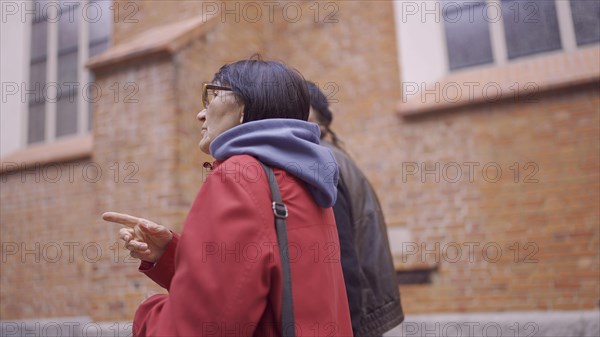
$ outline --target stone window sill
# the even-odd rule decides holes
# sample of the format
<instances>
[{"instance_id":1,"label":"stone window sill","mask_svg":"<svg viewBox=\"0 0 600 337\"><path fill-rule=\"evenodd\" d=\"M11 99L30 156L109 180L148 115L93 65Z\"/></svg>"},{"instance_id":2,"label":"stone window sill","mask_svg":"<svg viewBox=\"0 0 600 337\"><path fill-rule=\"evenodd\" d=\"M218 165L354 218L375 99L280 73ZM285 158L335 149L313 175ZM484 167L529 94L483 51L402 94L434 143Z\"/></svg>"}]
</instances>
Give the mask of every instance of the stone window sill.
<instances>
[{"instance_id":1,"label":"stone window sill","mask_svg":"<svg viewBox=\"0 0 600 337\"><path fill-rule=\"evenodd\" d=\"M431 284L433 281L433 275L438 272L439 268L439 263L427 263L425 262L407 261L404 263L400 263L397 261L395 261L394 265L396 272L397 280L400 285L423 284Z\"/></svg>"},{"instance_id":2,"label":"stone window sill","mask_svg":"<svg viewBox=\"0 0 600 337\"><path fill-rule=\"evenodd\" d=\"M0 174L23 170L33 167L36 167L52 163L66 162L72 160L90 157L92 153L93 141L92 134L88 135L79 135L57 140L51 143L45 143L33 145L8 155L1 159L0 170Z\"/></svg>"},{"instance_id":3,"label":"stone window sill","mask_svg":"<svg viewBox=\"0 0 600 337\"><path fill-rule=\"evenodd\" d=\"M453 72L446 77L435 83L402 83L402 98L398 104L397 111L400 116L409 117L441 111L454 110L471 106L510 100L521 103L534 103L538 101L541 93L596 83L600 82L600 46L597 44L570 52L563 51L551 54L537 55L500 66L490 66Z\"/></svg>"}]
</instances>

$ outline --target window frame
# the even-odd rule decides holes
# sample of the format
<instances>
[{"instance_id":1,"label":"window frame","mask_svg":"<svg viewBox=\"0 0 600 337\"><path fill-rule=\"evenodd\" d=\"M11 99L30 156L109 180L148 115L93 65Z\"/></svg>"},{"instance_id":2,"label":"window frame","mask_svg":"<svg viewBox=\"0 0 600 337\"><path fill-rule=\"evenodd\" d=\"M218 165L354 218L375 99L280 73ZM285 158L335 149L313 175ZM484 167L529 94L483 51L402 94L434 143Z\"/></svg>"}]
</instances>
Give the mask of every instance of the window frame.
<instances>
[{"instance_id":1,"label":"window frame","mask_svg":"<svg viewBox=\"0 0 600 337\"><path fill-rule=\"evenodd\" d=\"M77 108L77 128L75 133L57 136L57 110L60 99L55 95L56 90L52 88L58 85L59 53L59 30L60 20L46 20L47 29L46 72L45 87L48 83L55 84L46 87L48 93L42 99L44 107L45 121L44 125L45 135L42 141L29 142L29 121L30 109L29 96L25 108L26 112L22 115L20 148L24 149L33 146L52 143L65 138L87 136L91 131L90 115L91 107L83 93L84 85L90 82L91 73L85 66L90 54L91 42L99 43L107 40L110 47L111 38L110 34L103 41L90 41L91 22L79 17L77 44L77 86L74 90ZM30 86L30 74L32 62L31 54L32 26L35 20L30 20L27 24L28 37L26 45L27 68L25 79ZM56 18L59 10L67 11L71 8L62 6L59 0L51 0L39 6L45 6L49 18ZM81 9L95 1L89 0L72 0L78 3L77 7L70 10L78 11L74 15L81 15ZM62 91L62 99L68 99L69 93ZM31 5L35 7L35 1L33 0ZM61 17L68 14L61 12Z\"/></svg>"},{"instance_id":2,"label":"window frame","mask_svg":"<svg viewBox=\"0 0 600 337\"><path fill-rule=\"evenodd\" d=\"M557 50L532 54L509 60L503 18L488 21L493 58L493 62L450 70L443 12L444 0L438 0L431 2L415 2L411 0L394 1L395 22L398 48L398 60L401 71L400 76L401 82L426 83L437 81L454 73L476 71L483 68L502 66L507 64L540 57L547 55L574 51L598 44L577 45L574 23L571 8L571 0L554 0L561 44L561 48ZM411 24L411 17L406 15L404 3L413 3L421 5L419 10L425 12L425 20L414 20ZM408 48L405 41L415 39L407 35L418 30L419 34L423 34L420 29L415 29L421 23L429 35L418 44L410 42ZM427 61L427 68L416 57L408 55L408 53L415 53L415 47L429 52L419 57ZM502 10L502 0L485 0L486 4ZM435 21L430 14L434 9L435 5L438 12ZM429 41L423 45L422 41Z\"/></svg>"}]
</instances>

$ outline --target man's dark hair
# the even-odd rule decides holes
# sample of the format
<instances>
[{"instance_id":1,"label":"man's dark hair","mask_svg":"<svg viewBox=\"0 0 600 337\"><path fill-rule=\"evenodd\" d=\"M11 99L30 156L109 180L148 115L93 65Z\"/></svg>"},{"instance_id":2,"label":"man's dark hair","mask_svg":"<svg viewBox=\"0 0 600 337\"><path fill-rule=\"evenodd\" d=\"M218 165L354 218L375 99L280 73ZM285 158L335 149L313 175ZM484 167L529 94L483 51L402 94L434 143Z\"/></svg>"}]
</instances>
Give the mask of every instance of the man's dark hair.
<instances>
[{"instance_id":1,"label":"man's dark hair","mask_svg":"<svg viewBox=\"0 0 600 337\"><path fill-rule=\"evenodd\" d=\"M244 104L244 112L243 123L253 121L272 118L282 118L308 120L310 101L307 87L303 76L297 71L280 62L274 61L262 61L259 56L222 66L213 78L213 83L231 87L236 95Z\"/></svg>"},{"instance_id":2,"label":"man's dark hair","mask_svg":"<svg viewBox=\"0 0 600 337\"><path fill-rule=\"evenodd\" d=\"M321 134L321 140L329 134L331 137L332 142L336 147L345 152L343 142L338 138L336 133L330 127L333 119L333 115L330 109L328 100L326 96L314 82L306 81L309 92L310 100L310 104L315 112L317 122L325 129Z\"/></svg>"},{"instance_id":3,"label":"man's dark hair","mask_svg":"<svg viewBox=\"0 0 600 337\"><path fill-rule=\"evenodd\" d=\"M326 96L319 88L316 84L310 81L306 81L307 84L310 98L310 104L317 113L317 118L320 124L327 128L329 127L332 121L333 117L332 113L329 109L329 104L328 100Z\"/></svg>"}]
</instances>

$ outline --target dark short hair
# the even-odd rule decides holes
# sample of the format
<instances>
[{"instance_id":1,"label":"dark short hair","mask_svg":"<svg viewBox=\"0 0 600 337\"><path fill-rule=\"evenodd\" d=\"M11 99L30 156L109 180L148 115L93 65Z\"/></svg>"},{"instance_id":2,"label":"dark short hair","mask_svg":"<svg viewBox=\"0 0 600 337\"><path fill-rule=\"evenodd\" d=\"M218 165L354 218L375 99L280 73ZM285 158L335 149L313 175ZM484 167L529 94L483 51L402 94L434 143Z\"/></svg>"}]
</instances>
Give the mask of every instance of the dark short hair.
<instances>
[{"instance_id":1,"label":"dark short hair","mask_svg":"<svg viewBox=\"0 0 600 337\"><path fill-rule=\"evenodd\" d=\"M326 96L319 88L316 84L310 81L307 81L310 99L310 104L317 113L317 119L322 126L329 127L332 121L333 116L329 108L329 104L328 100Z\"/></svg>"},{"instance_id":2,"label":"dark short hair","mask_svg":"<svg viewBox=\"0 0 600 337\"><path fill-rule=\"evenodd\" d=\"M282 118L308 120L310 101L307 87L303 76L296 70L291 68L280 62L274 61L264 61L258 57L223 65L214 76L212 82L231 87L236 95L244 104L244 112L243 123L258 120L274 118Z\"/></svg>"}]
</instances>

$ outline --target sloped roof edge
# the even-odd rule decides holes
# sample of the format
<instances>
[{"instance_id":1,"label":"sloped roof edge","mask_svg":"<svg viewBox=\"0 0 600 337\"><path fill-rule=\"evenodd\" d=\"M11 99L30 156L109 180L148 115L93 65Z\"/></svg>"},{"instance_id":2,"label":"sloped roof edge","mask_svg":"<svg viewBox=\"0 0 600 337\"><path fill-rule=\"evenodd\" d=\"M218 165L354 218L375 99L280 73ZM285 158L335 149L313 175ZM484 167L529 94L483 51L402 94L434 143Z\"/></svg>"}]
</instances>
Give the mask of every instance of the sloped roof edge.
<instances>
[{"instance_id":1,"label":"sloped roof edge","mask_svg":"<svg viewBox=\"0 0 600 337\"><path fill-rule=\"evenodd\" d=\"M142 32L129 41L110 47L107 51L90 59L86 64L89 69L93 70L125 63L152 55L163 54L171 55L175 53L185 46L191 41L205 34L209 31L219 22L218 17L214 15L210 16L203 15L186 20L156 27Z\"/></svg>"}]
</instances>

